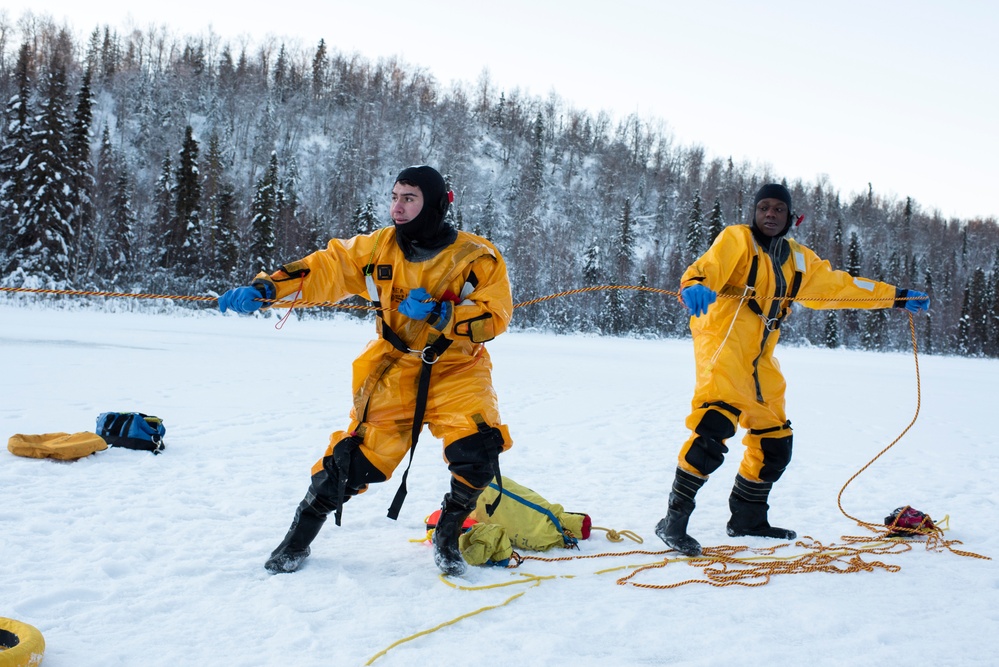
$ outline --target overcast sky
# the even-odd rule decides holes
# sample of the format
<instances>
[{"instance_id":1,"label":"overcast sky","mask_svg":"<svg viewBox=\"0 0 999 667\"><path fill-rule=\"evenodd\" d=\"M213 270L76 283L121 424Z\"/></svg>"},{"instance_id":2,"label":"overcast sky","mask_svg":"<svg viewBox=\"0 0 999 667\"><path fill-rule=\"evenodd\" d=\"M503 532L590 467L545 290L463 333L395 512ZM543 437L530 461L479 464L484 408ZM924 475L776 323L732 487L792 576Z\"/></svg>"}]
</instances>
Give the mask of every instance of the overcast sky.
<instances>
[{"instance_id":1,"label":"overcast sky","mask_svg":"<svg viewBox=\"0 0 999 667\"><path fill-rule=\"evenodd\" d=\"M452 81L475 82L485 70L499 90L517 89L541 97L554 91L569 105L594 112L605 110L618 119L635 112L645 120L663 119L679 144L701 144L710 156L771 165L775 177L813 181L823 174L845 198L872 185L877 193L902 199L911 195L927 211L965 218L999 216L999 129L999 3L988 0L840 0L830 3L782 0L776 2L641 0L508 0L488 3L465 0L292 0L213 3L193 0L136 3L132 0L7 0L3 6L14 22L28 9L66 23L82 38L104 24L118 29L164 25L177 34L214 34L258 43L271 36L313 49L322 37L331 48L376 59L392 55L427 70L446 86Z\"/></svg>"}]
</instances>

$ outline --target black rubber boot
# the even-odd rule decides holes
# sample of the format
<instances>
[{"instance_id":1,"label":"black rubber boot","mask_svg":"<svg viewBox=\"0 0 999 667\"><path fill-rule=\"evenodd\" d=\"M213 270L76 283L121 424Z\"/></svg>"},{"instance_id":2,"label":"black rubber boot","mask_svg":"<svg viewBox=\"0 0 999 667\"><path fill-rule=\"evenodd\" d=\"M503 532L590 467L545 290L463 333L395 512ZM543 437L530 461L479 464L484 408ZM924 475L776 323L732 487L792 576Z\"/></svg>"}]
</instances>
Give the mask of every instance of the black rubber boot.
<instances>
[{"instance_id":1,"label":"black rubber boot","mask_svg":"<svg viewBox=\"0 0 999 667\"><path fill-rule=\"evenodd\" d=\"M669 498L667 515L657 523L655 530L656 535L669 547L689 557L701 555L701 545L687 533L688 520L695 507L694 498L698 490L705 482L707 478L702 478L677 468L675 477Z\"/></svg>"},{"instance_id":2,"label":"black rubber boot","mask_svg":"<svg viewBox=\"0 0 999 667\"><path fill-rule=\"evenodd\" d=\"M310 544L315 539L326 520L327 514L318 511L304 499L297 509L292 523L283 541L271 554L265 565L265 569L272 574L295 572L300 568L303 562L311 553Z\"/></svg>"},{"instance_id":3,"label":"black rubber boot","mask_svg":"<svg viewBox=\"0 0 999 667\"><path fill-rule=\"evenodd\" d=\"M433 533L434 558L437 566L445 575L460 576L466 572L466 564L459 549L459 539L464 521L475 507L475 503L481 491L469 487L454 480L451 492L445 495L440 516Z\"/></svg>"},{"instance_id":4,"label":"black rubber boot","mask_svg":"<svg viewBox=\"0 0 999 667\"><path fill-rule=\"evenodd\" d=\"M772 526L768 523L768 497L772 487L772 482L754 482L737 475L729 500L729 504L732 516L727 525L727 534L732 537L755 536L786 540L796 539L796 531Z\"/></svg>"}]
</instances>

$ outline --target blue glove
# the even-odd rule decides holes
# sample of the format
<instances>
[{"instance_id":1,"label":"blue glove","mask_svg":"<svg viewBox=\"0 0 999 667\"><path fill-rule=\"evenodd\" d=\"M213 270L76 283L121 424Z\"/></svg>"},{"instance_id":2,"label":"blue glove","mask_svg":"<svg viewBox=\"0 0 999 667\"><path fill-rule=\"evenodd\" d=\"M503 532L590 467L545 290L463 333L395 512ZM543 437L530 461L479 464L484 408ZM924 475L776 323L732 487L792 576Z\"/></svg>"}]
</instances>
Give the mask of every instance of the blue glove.
<instances>
[{"instance_id":1,"label":"blue glove","mask_svg":"<svg viewBox=\"0 0 999 667\"><path fill-rule=\"evenodd\" d=\"M419 287L410 291L406 299L401 302L398 308L399 312L412 319L419 320L424 320L430 315L437 303L424 288Z\"/></svg>"},{"instance_id":2,"label":"blue glove","mask_svg":"<svg viewBox=\"0 0 999 667\"><path fill-rule=\"evenodd\" d=\"M715 302L717 297L716 292L701 284L696 284L686 288L681 291L681 297L690 314L695 317L706 314L709 305Z\"/></svg>"},{"instance_id":3,"label":"blue glove","mask_svg":"<svg viewBox=\"0 0 999 667\"><path fill-rule=\"evenodd\" d=\"M909 289L905 289L902 297L911 299L904 302L903 307L908 311L912 313L917 313L921 311L928 310L930 306L930 301L929 296L925 293Z\"/></svg>"},{"instance_id":4,"label":"blue glove","mask_svg":"<svg viewBox=\"0 0 999 667\"><path fill-rule=\"evenodd\" d=\"M229 290L217 299L220 312L225 313L228 309L238 313L251 313L260 309L265 304L255 299L263 298L267 298L265 293L267 290L256 285L239 287Z\"/></svg>"},{"instance_id":5,"label":"blue glove","mask_svg":"<svg viewBox=\"0 0 999 667\"><path fill-rule=\"evenodd\" d=\"M442 331L447 325L451 318L453 307L450 301L437 302L422 286L410 291L405 300L401 302L398 309L400 313L412 319L419 320L425 320L438 331Z\"/></svg>"}]
</instances>

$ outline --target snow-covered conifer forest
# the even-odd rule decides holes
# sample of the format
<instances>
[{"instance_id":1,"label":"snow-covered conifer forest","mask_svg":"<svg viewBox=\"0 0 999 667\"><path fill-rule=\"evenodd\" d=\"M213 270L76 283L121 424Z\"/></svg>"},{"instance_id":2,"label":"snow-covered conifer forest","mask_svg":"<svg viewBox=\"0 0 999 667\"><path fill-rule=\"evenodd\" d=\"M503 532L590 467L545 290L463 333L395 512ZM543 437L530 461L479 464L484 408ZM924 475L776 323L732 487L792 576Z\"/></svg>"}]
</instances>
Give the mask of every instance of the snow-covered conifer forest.
<instances>
[{"instance_id":1,"label":"snow-covered conifer forest","mask_svg":"<svg viewBox=\"0 0 999 667\"><path fill-rule=\"evenodd\" d=\"M204 295L246 282L254 273L303 256L335 236L349 236L386 225L388 192L400 167L429 162L445 174L455 192L452 223L493 239L507 257L516 301L593 285L630 285L675 290L682 269L708 246L721 227L747 221L754 191L765 181L785 181L804 222L793 235L840 269L931 293L934 307L917 321L921 352L999 357L999 230L995 219L946 219L921 204L918 191L898 200L876 192L842 193L827 178L812 183L794 174L771 174L763 154L757 163L733 163L723 146L678 145L667 129L669 118L613 117L574 107L554 94L540 98L493 86L485 73L479 80L443 86L430 71L396 60L369 61L324 43L226 41L215 34L177 35L162 27L125 33L99 26L81 43L69 28L36 16L0 25L0 278L3 286ZM583 331L615 335L674 336L686 333L686 315L672 297L635 290L602 290L519 309L514 326L549 331ZM785 340L822 346L899 350L910 346L908 329L890 325L885 312L797 310L782 328Z\"/></svg>"}]
</instances>

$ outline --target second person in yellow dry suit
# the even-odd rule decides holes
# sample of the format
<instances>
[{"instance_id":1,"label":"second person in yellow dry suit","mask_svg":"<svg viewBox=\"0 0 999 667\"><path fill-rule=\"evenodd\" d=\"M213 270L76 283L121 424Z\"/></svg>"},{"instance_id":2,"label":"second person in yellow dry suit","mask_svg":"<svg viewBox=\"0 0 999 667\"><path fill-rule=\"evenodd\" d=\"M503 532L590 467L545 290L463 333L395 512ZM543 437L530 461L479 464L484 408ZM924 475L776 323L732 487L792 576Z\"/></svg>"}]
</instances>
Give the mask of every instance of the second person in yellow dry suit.
<instances>
[{"instance_id":1,"label":"second person in yellow dry suit","mask_svg":"<svg viewBox=\"0 0 999 667\"><path fill-rule=\"evenodd\" d=\"M506 266L498 250L487 239L456 229L444 220L452 196L439 172L423 164L401 170L392 189L392 226L345 240L334 239L324 248L269 274L260 273L250 286L235 288L218 299L221 311L251 312L261 307L260 297L288 303L296 299L312 302L338 301L350 295L363 295L378 306L378 338L370 342L353 364L353 404L348 428L332 433L325 454L313 465L309 488L282 543L272 552L264 567L271 573L294 572L310 553L310 546L331 512L339 525L343 504L373 483L386 481L414 446L424 423L444 444L444 457L451 473L450 492L445 495L433 541L437 566L447 574L461 574L465 568L458 546L459 529L482 491L498 473L498 454L512 445L508 430L502 423L491 379L492 362L483 344L505 331L514 310ZM406 473L388 515L395 519L405 493Z\"/></svg>"},{"instance_id":2,"label":"second person in yellow dry suit","mask_svg":"<svg viewBox=\"0 0 999 667\"><path fill-rule=\"evenodd\" d=\"M689 311L696 366L696 385L686 426L692 432L680 450L666 515L654 529L667 546L689 556L700 555L701 545L686 532L697 491L723 463L728 441L740 426L745 429L743 456L729 500L731 517L727 525L728 535L795 539L795 531L769 525L768 495L792 458L792 429L785 413L785 381L773 353L780 335L780 325L793 300L809 308L906 308L913 313L930 308L928 295L837 271L808 248L787 237L792 221L792 198L786 186L767 183L756 193L751 224L725 227L709 249L686 270L681 279L681 296Z\"/></svg>"}]
</instances>

